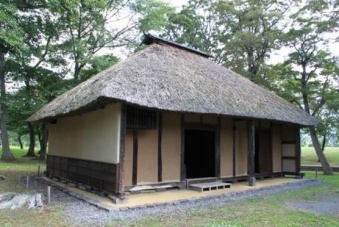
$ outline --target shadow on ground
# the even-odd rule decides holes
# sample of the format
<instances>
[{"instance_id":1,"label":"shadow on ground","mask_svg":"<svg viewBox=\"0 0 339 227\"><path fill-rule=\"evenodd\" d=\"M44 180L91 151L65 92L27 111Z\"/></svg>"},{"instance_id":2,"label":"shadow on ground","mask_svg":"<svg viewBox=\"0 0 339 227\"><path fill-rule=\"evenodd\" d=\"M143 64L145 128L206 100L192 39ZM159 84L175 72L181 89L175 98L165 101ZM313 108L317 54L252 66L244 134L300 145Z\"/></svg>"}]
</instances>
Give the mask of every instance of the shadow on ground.
<instances>
[{"instance_id":1,"label":"shadow on ground","mask_svg":"<svg viewBox=\"0 0 339 227\"><path fill-rule=\"evenodd\" d=\"M329 194L321 197L316 200L312 201L286 201L285 204L288 208L300 211L313 213L316 214L325 214L339 216L339 193L335 194Z\"/></svg>"}]
</instances>

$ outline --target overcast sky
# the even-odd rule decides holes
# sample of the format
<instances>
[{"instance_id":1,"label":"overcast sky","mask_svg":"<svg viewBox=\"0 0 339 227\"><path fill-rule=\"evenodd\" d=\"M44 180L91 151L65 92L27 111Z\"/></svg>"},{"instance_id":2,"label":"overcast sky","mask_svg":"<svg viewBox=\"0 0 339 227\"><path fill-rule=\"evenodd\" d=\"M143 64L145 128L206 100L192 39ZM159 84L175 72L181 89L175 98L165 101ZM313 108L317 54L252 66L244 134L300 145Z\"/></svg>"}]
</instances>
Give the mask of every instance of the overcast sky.
<instances>
[{"instance_id":1,"label":"overcast sky","mask_svg":"<svg viewBox=\"0 0 339 227\"><path fill-rule=\"evenodd\" d=\"M188 2L188 0L164 0L164 2L167 2L171 5L175 7L179 7L178 8L184 4Z\"/></svg>"}]
</instances>

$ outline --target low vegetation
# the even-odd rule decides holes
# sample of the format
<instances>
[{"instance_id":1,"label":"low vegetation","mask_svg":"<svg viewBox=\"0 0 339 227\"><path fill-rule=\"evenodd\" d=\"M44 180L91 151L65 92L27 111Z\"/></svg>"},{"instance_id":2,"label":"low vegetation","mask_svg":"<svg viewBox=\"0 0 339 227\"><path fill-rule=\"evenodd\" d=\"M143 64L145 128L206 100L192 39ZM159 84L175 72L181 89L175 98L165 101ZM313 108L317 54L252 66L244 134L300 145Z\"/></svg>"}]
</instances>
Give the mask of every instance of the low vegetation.
<instances>
[{"instance_id":1,"label":"low vegetation","mask_svg":"<svg viewBox=\"0 0 339 227\"><path fill-rule=\"evenodd\" d=\"M320 186L306 188L294 191L289 191L265 197L258 197L230 203L226 205L217 207L201 207L190 209L179 215L172 216L167 214L166 215L152 216L145 217L141 220L133 222L113 221L110 226L122 225L121 226L129 225L134 226L259 226L337 226L339 222L339 215L334 215L316 214L292 209L285 204L289 201L317 201L323 197L327 196L339 198L338 190L339 186L339 174L331 176L320 175L318 179L324 180L324 184ZM314 174L310 172L306 174L306 178L314 178Z\"/></svg>"},{"instance_id":2,"label":"low vegetation","mask_svg":"<svg viewBox=\"0 0 339 227\"><path fill-rule=\"evenodd\" d=\"M302 149L301 160L302 164L309 165L320 165L320 162L318 162L318 159L316 155L315 151L313 147L303 147ZM326 147L324 151L324 153L328 160L331 166L339 166L339 147Z\"/></svg>"},{"instance_id":3,"label":"low vegetation","mask_svg":"<svg viewBox=\"0 0 339 227\"><path fill-rule=\"evenodd\" d=\"M37 176L38 170L39 162L37 158L28 157L24 157L24 156L28 150L22 150L17 147L12 147L11 149L16 159L10 162L6 162L0 161L0 175L3 175L6 179L0 182L0 194L6 192L26 193L30 193L26 188L24 184L20 182L21 177L31 175ZM67 226L67 222L66 224L63 217L63 211L61 207L50 207L46 206L41 210L31 209L29 210L25 208L13 211L14 210L0 210L0 226ZM41 174L45 169L45 163L41 162L40 164L41 170Z\"/></svg>"},{"instance_id":4,"label":"low vegetation","mask_svg":"<svg viewBox=\"0 0 339 227\"><path fill-rule=\"evenodd\" d=\"M331 176L318 175L318 179L325 181L322 185L315 187L310 187L294 191L289 191L265 197L258 197L230 203L226 205L217 207L201 207L193 208L176 215L170 214L155 216L146 216L142 219L133 221L129 220L113 220L108 226L124 226L128 225L133 226L336 226L339 221L339 216L334 215L318 214L294 210L286 205L286 201L295 201L299 200L310 201L316 201L325 196L339 197L339 174ZM0 226L70 226L66 221L63 207L59 206L45 206L41 211L34 210L20 209L20 211L4 210L0 210ZM20 183L19 178L24 175L36 175L38 170L39 160L32 158L22 157L26 151L14 147L13 152L17 160L9 163L0 162L0 174L6 177L6 181L0 181L0 193L5 192L26 192L25 185ZM307 148L302 151L303 163L317 163L316 157L312 153L311 149ZM339 159L339 148L335 149L326 149L325 153L332 164L337 164ZM315 174L312 172L306 172L306 178L314 178ZM45 163L40 163L42 172L45 168Z\"/></svg>"}]
</instances>

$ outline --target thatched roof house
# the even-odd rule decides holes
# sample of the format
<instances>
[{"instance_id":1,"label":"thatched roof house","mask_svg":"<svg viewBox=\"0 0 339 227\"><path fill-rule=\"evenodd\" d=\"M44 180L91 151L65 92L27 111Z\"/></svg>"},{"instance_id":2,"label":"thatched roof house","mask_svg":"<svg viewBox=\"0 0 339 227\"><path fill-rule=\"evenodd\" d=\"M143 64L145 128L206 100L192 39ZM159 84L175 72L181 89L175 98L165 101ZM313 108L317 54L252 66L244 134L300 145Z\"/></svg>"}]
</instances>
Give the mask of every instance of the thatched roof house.
<instances>
[{"instance_id":1,"label":"thatched roof house","mask_svg":"<svg viewBox=\"0 0 339 227\"><path fill-rule=\"evenodd\" d=\"M114 150L115 158L101 158L96 153L94 160L98 162L108 162L116 167L114 182L108 187L115 187L109 190L101 184L102 190L120 193L131 187L142 184L157 184L167 182L181 182L188 178L215 177L220 180L241 177L254 177L255 173L290 173L299 174L300 160L299 127L315 125L317 121L302 110L273 93L255 84L249 80L213 62L209 55L147 34L144 42L150 46L82 83L57 98L30 117L29 121L46 121L59 120L50 126L50 140L48 170L51 175L57 175L58 171L63 172L54 163L66 159L69 166L69 159L84 160L92 159L94 150ZM83 133L89 131L86 125L96 125L96 132L105 131L110 118L111 122L110 129L114 128L106 141L102 135L98 139L93 133L90 140L98 146L91 150L82 143L90 138ZM201 149L194 141L207 139L213 142L204 141L211 148L198 152L205 161L198 162L189 151ZM69 143L79 143L79 153L88 155L77 155L74 147L61 146L69 137L80 138ZM150 170L145 164L154 161L154 168ZM206 173L197 173L202 164ZM65 176L79 182L80 177ZM101 144L107 144L107 149L100 149ZM106 119L104 124L100 123L104 117ZM114 142L107 142L114 137Z\"/></svg>"},{"instance_id":2,"label":"thatched roof house","mask_svg":"<svg viewBox=\"0 0 339 227\"><path fill-rule=\"evenodd\" d=\"M302 110L273 93L255 84L249 80L219 65L215 64L212 60L180 48L174 47L168 45L154 44L132 56L124 61L102 72L60 96L33 115L29 120L32 121L55 118L81 112L88 108L95 108L107 102L124 102L154 109L204 114L212 114L274 120L294 123L302 125L314 125L316 121Z\"/></svg>"}]
</instances>

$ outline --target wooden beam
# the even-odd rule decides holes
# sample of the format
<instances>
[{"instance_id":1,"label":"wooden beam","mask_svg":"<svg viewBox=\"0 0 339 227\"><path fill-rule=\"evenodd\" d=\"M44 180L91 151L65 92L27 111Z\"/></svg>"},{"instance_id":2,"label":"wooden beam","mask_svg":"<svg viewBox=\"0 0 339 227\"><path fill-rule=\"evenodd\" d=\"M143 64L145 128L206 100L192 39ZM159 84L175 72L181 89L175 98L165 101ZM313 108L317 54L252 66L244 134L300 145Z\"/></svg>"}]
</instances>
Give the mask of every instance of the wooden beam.
<instances>
[{"instance_id":1,"label":"wooden beam","mask_svg":"<svg viewBox=\"0 0 339 227\"><path fill-rule=\"evenodd\" d=\"M255 181L255 142L255 124L254 120L252 120L248 122L248 166L249 184L251 186L255 186L256 182Z\"/></svg>"},{"instance_id":2,"label":"wooden beam","mask_svg":"<svg viewBox=\"0 0 339 227\"><path fill-rule=\"evenodd\" d=\"M202 130L206 130L215 131L217 129L218 125L216 124L207 124L201 123L203 124L197 123L184 123L184 127L185 129Z\"/></svg>"},{"instance_id":3,"label":"wooden beam","mask_svg":"<svg viewBox=\"0 0 339 227\"><path fill-rule=\"evenodd\" d=\"M163 124L163 114L159 112L158 115L158 182L162 182L162 142Z\"/></svg>"},{"instance_id":4,"label":"wooden beam","mask_svg":"<svg viewBox=\"0 0 339 227\"><path fill-rule=\"evenodd\" d=\"M133 129L133 153L132 170L132 183L133 185L137 185L137 181L138 165L138 131L137 129Z\"/></svg>"},{"instance_id":5,"label":"wooden beam","mask_svg":"<svg viewBox=\"0 0 339 227\"><path fill-rule=\"evenodd\" d=\"M125 152L125 147L126 127L126 104L122 103L121 106L120 128L120 144L119 149L120 147L119 154L119 170L117 176L117 180L118 184L115 185L117 185L116 192L117 193L119 197L124 197L124 187L123 182L124 172Z\"/></svg>"}]
</instances>

